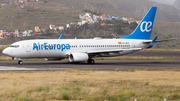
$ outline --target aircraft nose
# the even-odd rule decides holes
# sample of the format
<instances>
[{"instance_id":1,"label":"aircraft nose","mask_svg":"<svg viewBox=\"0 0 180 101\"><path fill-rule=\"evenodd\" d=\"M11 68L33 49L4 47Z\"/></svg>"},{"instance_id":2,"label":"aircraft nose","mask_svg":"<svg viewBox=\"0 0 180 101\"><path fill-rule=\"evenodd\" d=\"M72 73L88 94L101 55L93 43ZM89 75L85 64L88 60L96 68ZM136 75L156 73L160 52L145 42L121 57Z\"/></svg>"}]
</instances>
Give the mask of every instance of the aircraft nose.
<instances>
[{"instance_id":1,"label":"aircraft nose","mask_svg":"<svg viewBox=\"0 0 180 101\"><path fill-rule=\"evenodd\" d=\"M6 55L9 55L10 53L9 49L7 48L3 50L2 53Z\"/></svg>"}]
</instances>

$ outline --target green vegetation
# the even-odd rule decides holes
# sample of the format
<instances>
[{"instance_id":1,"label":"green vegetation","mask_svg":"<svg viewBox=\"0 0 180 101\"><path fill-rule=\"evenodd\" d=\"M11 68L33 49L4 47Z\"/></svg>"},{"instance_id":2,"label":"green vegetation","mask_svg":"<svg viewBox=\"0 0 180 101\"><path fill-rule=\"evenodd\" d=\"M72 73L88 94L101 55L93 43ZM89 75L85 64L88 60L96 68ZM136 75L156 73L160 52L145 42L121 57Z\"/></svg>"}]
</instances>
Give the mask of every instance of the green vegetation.
<instances>
[{"instance_id":1,"label":"green vegetation","mask_svg":"<svg viewBox=\"0 0 180 101\"><path fill-rule=\"evenodd\" d=\"M143 71L136 70L132 72L127 71L125 72L102 72L84 71L68 70L66 71L49 71L45 72L33 71L8 71L0 72L0 80L1 78L0 87L0 99L2 100L29 101L37 101L52 100L50 101L59 100L75 100L96 101L100 101L104 100L113 101L131 101L135 99L140 99L140 101L159 101L164 99L162 98L167 98L172 101L173 100L180 100L179 90L180 86L180 75L179 71L169 70L160 70L156 71L142 70Z\"/></svg>"},{"instance_id":2,"label":"green vegetation","mask_svg":"<svg viewBox=\"0 0 180 101\"><path fill-rule=\"evenodd\" d=\"M122 36L130 34L134 29L137 25L136 23L136 25L133 23L129 25L129 24L120 20L121 21L102 21L98 23L96 23L92 25L90 25L86 24L82 26L77 28L77 26L70 26L72 27L67 30L68 31L63 32L68 35L71 35L71 38L76 37L81 39L82 38L94 38L96 36L104 38L110 38L115 37L113 38L118 38ZM124 30L125 29L127 30Z\"/></svg>"}]
</instances>

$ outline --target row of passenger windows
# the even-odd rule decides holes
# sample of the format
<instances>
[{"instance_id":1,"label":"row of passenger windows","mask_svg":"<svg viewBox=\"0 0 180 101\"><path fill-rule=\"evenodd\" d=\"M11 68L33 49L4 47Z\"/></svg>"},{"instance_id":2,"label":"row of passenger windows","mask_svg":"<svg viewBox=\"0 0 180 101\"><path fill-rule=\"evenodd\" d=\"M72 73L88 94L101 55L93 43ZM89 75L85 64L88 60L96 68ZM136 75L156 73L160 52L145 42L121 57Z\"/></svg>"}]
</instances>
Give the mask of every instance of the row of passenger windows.
<instances>
[{"instance_id":1,"label":"row of passenger windows","mask_svg":"<svg viewBox=\"0 0 180 101\"><path fill-rule=\"evenodd\" d=\"M46 48L57 48L55 47L59 48L64 47L62 46L46 46ZM45 48L45 46L40 46L40 48ZM35 48L39 48L39 46L34 46ZM69 46L65 46L67 48Z\"/></svg>"},{"instance_id":2,"label":"row of passenger windows","mask_svg":"<svg viewBox=\"0 0 180 101\"><path fill-rule=\"evenodd\" d=\"M78 47L82 48L85 47L83 48L94 47L130 47L130 45L81 45ZM71 45L70 47L72 48L76 48L78 46L76 45Z\"/></svg>"},{"instance_id":3,"label":"row of passenger windows","mask_svg":"<svg viewBox=\"0 0 180 101\"><path fill-rule=\"evenodd\" d=\"M80 45L79 47L81 48L85 47L83 48L94 47L130 47L130 45ZM46 48L57 48L55 47L60 48L63 46L46 46ZM69 47L73 48L77 48L78 46L76 45L72 45ZM34 48L39 48L39 46L34 46L36 47ZM40 46L42 48L44 48L44 46ZM10 47L12 47L11 45ZM66 45L65 47L67 47Z\"/></svg>"}]
</instances>

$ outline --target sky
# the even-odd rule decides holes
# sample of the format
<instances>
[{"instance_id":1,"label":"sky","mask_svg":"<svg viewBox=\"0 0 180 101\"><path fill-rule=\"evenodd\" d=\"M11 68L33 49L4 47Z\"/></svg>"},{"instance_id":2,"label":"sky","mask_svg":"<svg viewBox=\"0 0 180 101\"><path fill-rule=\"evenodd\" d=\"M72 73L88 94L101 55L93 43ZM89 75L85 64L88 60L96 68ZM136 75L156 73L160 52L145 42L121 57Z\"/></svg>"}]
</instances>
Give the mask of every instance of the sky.
<instances>
[{"instance_id":1,"label":"sky","mask_svg":"<svg viewBox=\"0 0 180 101\"><path fill-rule=\"evenodd\" d=\"M151 0L153 1L165 4L167 4L171 5L175 3L174 2L177 0ZM169 2L170 3L168 3L168 2Z\"/></svg>"},{"instance_id":2,"label":"sky","mask_svg":"<svg viewBox=\"0 0 180 101\"><path fill-rule=\"evenodd\" d=\"M177 0L165 0L172 3L173 3Z\"/></svg>"}]
</instances>

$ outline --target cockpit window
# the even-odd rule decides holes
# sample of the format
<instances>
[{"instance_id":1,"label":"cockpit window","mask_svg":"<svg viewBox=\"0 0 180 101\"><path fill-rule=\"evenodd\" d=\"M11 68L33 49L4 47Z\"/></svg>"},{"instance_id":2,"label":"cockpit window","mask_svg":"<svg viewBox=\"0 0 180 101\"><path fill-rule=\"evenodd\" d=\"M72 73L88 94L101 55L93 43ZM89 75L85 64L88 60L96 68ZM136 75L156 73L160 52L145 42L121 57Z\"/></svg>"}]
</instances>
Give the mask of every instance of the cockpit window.
<instances>
[{"instance_id":1,"label":"cockpit window","mask_svg":"<svg viewBox=\"0 0 180 101\"><path fill-rule=\"evenodd\" d=\"M10 47L17 48L20 46L18 45L10 45Z\"/></svg>"}]
</instances>

